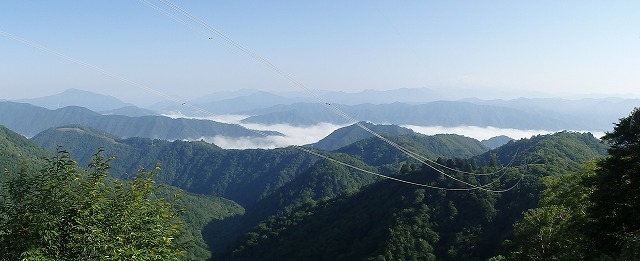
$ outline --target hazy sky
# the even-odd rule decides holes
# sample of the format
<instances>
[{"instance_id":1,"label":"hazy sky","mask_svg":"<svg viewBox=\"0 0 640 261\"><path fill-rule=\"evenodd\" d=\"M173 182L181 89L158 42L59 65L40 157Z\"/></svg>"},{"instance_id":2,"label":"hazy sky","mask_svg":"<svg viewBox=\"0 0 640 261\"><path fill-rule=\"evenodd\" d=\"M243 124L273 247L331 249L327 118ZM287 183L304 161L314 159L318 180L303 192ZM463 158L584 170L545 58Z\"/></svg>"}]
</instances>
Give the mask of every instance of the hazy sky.
<instances>
[{"instance_id":1,"label":"hazy sky","mask_svg":"<svg viewBox=\"0 0 640 261\"><path fill-rule=\"evenodd\" d=\"M365 89L381 89L464 86L485 89L525 90L563 94L567 93L640 96L640 1L295 1L172 1L176 4L276 66L310 89L359 91ZM137 0L83 1L34 1L0 1L0 30L33 42L110 72L117 76L169 95L182 98L196 97L218 91L251 88L269 91L301 91L298 87L196 23L157 0L148 1L188 23L190 27L207 34L198 33ZM14 99L50 95L69 88L77 88L115 96L129 102L162 98L146 90L0 35L0 99Z\"/></svg>"}]
</instances>

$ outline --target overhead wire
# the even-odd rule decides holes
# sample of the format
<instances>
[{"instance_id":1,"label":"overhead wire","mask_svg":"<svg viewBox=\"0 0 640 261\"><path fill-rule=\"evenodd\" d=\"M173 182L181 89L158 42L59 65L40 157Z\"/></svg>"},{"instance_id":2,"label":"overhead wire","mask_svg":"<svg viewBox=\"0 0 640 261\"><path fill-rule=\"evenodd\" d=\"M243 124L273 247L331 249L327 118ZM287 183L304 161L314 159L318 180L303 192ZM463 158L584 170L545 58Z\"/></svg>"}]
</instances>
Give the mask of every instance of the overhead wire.
<instances>
[{"instance_id":1,"label":"overhead wire","mask_svg":"<svg viewBox=\"0 0 640 261\"><path fill-rule=\"evenodd\" d=\"M111 72L99 67L56 51L39 44L30 41L7 32L0 29L0 35L4 36L8 38L63 59L82 66L86 67L104 75L123 82L131 86L145 90L159 96L207 114L207 115L216 116L212 113L193 105L187 104L183 101L147 86L136 82ZM522 177L510 187L506 189L496 190L486 188L489 184L479 186L464 182L470 187L468 188L454 188L437 186L409 181L394 177L385 175L364 169L353 165L330 157L310 149L296 145L292 146L302 151L332 162L341 165L382 178L411 185L440 190L449 191L464 191L479 190L496 193L502 193L510 190L519 184ZM268 138L269 134L259 130L251 129L238 124L232 123L235 125Z\"/></svg>"},{"instance_id":2,"label":"overhead wire","mask_svg":"<svg viewBox=\"0 0 640 261\"><path fill-rule=\"evenodd\" d=\"M432 166L435 165L459 173L471 175L493 175L501 171L501 169L492 173L479 174L479 173L468 172L452 168L438 163L411 151L396 143L386 138L365 126L359 121L322 98L303 84L266 59L245 47L206 22L168 0L159 0L172 9L205 28L209 31L244 53L276 72L280 76L291 82L294 85L304 90L307 94L325 107L381 140L412 158L432 168L442 174L456 181L469 186L475 186L471 184L456 178ZM503 168L509 167L513 161ZM160 13L166 14L165 11ZM517 153L513 157L514 160Z\"/></svg>"},{"instance_id":3,"label":"overhead wire","mask_svg":"<svg viewBox=\"0 0 640 261\"><path fill-rule=\"evenodd\" d=\"M470 188L447 188L412 182L370 171L352 165L332 158L300 146L294 145L296 147L306 152L341 165L345 166L380 177L408 184L436 189L458 191L481 190L498 193L507 191L518 185L522 177L512 187L505 190L493 190L485 188L498 180L480 186L469 183L456 178L436 168L425 162L425 159L436 165L456 171L455 169L439 164L406 149L371 130L344 112L324 100L305 86L265 59L249 50L209 25L205 22L190 14L167 0L160 0L164 3L182 14L204 26L210 31L214 32L219 37L223 39L246 54L260 61L297 86L308 92L314 98L342 117L356 123L356 125L413 158L430 167L442 174L469 187ZM32 47L69 61L83 66L133 86L147 91L169 100L190 108L196 111L215 116L215 114L176 98L158 91L145 85L135 82L111 72L40 45L14 35L4 31L0 30L0 34L4 36ZM138 0L155 10L167 16L190 29L206 36L206 33L191 26L187 23L158 7L145 0ZM250 129L238 124L233 124L266 137L269 135L262 131ZM508 166L514 161L512 160Z\"/></svg>"}]
</instances>

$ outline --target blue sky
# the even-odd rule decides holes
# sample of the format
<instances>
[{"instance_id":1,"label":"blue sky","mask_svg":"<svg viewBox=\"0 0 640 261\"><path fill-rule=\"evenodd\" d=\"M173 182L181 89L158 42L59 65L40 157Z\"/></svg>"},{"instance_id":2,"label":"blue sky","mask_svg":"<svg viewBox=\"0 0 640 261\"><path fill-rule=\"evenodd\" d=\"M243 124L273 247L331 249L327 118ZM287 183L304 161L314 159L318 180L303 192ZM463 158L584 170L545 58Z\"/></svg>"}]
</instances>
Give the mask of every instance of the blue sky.
<instances>
[{"instance_id":1,"label":"blue sky","mask_svg":"<svg viewBox=\"0 0 640 261\"><path fill-rule=\"evenodd\" d=\"M480 92L489 89L496 90L549 93L560 96L572 94L610 96L640 97L640 2L636 1L264 1L180 1L174 3L275 65L310 89L358 91L368 89L469 87ZM192 30L136 0L86 1L4 1L0 2L0 30L25 39L171 96L189 98L220 91L251 88L269 91L301 91L295 85L211 33L204 35ZM129 102L159 100L163 98L93 70L0 35L0 99L14 99L50 95L72 87L115 96ZM192 28L206 30L157 0L146 0L189 23Z\"/></svg>"}]
</instances>

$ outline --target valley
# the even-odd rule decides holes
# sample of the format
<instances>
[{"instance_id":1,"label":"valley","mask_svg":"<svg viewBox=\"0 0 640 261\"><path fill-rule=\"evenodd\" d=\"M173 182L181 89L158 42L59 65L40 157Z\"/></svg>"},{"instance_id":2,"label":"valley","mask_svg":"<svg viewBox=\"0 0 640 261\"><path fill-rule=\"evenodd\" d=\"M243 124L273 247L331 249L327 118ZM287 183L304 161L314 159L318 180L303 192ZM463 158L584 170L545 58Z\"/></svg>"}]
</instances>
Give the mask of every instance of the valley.
<instances>
[{"instance_id":1,"label":"valley","mask_svg":"<svg viewBox=\"0 0 640 261\"><path fill-rule=\"evenodd\" d=\"M152 134L164 129L172 135L191 132L174 132L190 129L194 138L207 128L222 132L232 127L243 130L227 132L239 138L256 134L235 124L226 125L206 120L182 119L183 124L211 125L205 129L165 127L173 119L162 116L127 116L103 115L78 106L52 110L21 103L3 102L0 122L25 133L35 133L28 139L3 126L3 138L7 143L2 150L5 159L0 167L9 171L18 171L18 161L36 167L42 159L62 149L67 152L82 166L89 166L98 150L110 158L109 178L128 180L141 169L150 169L158 163L161 168L154 178L155 182L167 185L165 195L171 195L182 189L186 237L194 243L184 260L283 260L348 260L370 258L389 260L406 259L485 260L505 252L501 242L512 235L513 227L527 210L535 208L544 188L543 181L547 177L567 175L579 170L584 162L607 156L607 146L590 133L570 131L550 132L517 139L502 136L482 141L458 134L425 135L400 125L364 122L340 127L312 143L271 148L234 149L224 148L206 139L157 137ZM47 115L47 121L35 121L35 115ZM145 126L148 133L141 136L137 126ZM276 137L286 136L278 131L265 130ZM375 137L359 125L385 138ZM315 240L304 240L311 234ZM128 126L121 131L115 126ZM397 147L420 156L408 154ZM307 249L303 253L294 249Z\"/></svg>"}]
</instances>

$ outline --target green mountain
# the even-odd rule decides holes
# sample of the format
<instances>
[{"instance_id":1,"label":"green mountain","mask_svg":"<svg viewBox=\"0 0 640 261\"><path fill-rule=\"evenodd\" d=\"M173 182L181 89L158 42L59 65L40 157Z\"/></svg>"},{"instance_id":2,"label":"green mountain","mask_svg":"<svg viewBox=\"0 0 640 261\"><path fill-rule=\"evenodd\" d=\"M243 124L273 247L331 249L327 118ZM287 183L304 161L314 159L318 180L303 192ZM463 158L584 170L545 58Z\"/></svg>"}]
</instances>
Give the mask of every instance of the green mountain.
<instances>
[{"instance_id":1,"label":"green mountain","mask_svg":"<svg viewBox=\"0 0 640 261\"><path fill-rule=\"evenodd\" d=\"M20 168L23 163L26 163L30 168L43 162L43 158L50 156L50 153L36 144L30 141L26 138L12 131L4 126L0 125L0 171L16 172ZM3 179L0 176L0 181Z\"/></svg>"},{"instance_id":2,"label":"green mountain","mask_svg":"<svg viewBox=\"0 0 640 261\"><path fill-rule=\"evenodd\" d=\"M302 205L269 217L257 225L217 257L222 260L453 260L486 260L497 252L503 239L512 232L512 225L520 218L525 210L535 206L542 186L539 179L543 176L556 174L539 170L543 167L552 170L566 171L565 166L576 165L589 157L602 157L605 146L589 134L560 132L556 134L538 136L531 139L510 142L505 149L490 151L474 160L451 160L439 159L438 163L444 166L473 172L495 173L481 176L445 171L458 179L475 185L488 184L484 188L501 190L515 185L514 189L501 193L496 193L475 189L467 191L450 191L416 186L389 180L373 183L357 193ZM410 181L446 188L460 188L469 187L442 175L426 165L412 165L403 170L398 177ZM512 167L499 167L510 161L516 148L527 147L526 152L518 155ZM475 165L486 157L496 159L495 167ZM524 159L537 159L540 155L547 162L525 163ZM568 149L558 149L564 146L574 146Z\"/></svg>"},{"instance_id":3,"label":"green mountain","mask_svg":"<svg viewBox=\"0 0 640 261\"><path fill-rule=\"evenodd\" d=\"M193 246L182 260L205 260L211 257L211 249L204 240L202 232L207 224L220 220L243 214L245 210L240 205L230 200L219 197L208 196L190 193L180 193L178 188L171 186L165 186L159 191L158 196L165 198L171 198L178 193L180 194L180 204L184 209L182 216L184 222L184 229L187 235L186 239L193 242Z\"/></svg>"},{"instance_id":4,"label":"green mountain","mask_svg":"<svg viewBox=\"0 0 640 261\"><path fill-rule=\"evenodd\" d=\"M329 151L336 150L353 143L368 138L375 136L358 125L361 125L378 134L383 135L391 135L416 134L413 130L394 125L388 125L374 124L366 122L359 122L359 123L337 129L326 137L315 143L306 146Z\"/></svg>"},{"instance_id":5,"label":"green mountain","mask_svg":"<svg viewBox=\"0 0 640 261\"><path fill-rule=\"evenodd\" d=\"M220 196L231 199L246 207L253 204L308 170L320 159L294 147L269 150L258 149L252 150L224 150L214 145L203 142L166 141L141 138L120 139L92 128L75 125L71 125L47 130L33 137L33 141L51 150L61 145L73 154L81 164L88 164L95 149L103 147L106 155L115 155L116 159L112 163L113 174L125 175L133 173L142 166L151 168L157 161L163 165L162 171L158 177L158 181L182 188L189 192ZM476 140L457 135L405 135L401 136L389 136L397 143L432 159L439 157L472 157L488 150ZM401 163L407 160L406 156L377 138L369 138L336 151L343 154L329 153L331 157L352 158L365 166L393 165L393 169L399 169Z\"/></svg>"},{"instance_id":6,"label":"green mountain","mask_svg":"<svg viewBox=\"0 0 640 261\"><path fill-rule=\"evenodd\" d=\"M162 166L156 181L176 186L193 193L220 196L233 200L246 208L246 213L242 216L220 221L215 221L202 233L209 237L209 245L220 248L265 218L280 211L307 203L323 200L347 193L353 193L365 185L370 184L376 180L374 176L356 171L316 157L293 147L289 148L268 150L224 150L214 145L202 142L167 141L138 138L120 139L91 128L74 125L50 129L35 136L32 140L50 149L54 149L61 144L76 157L81 164L90 161L94 148L103 147L105 155L115 155L110 171L114 176L125 177L142 166L149 167L159 161ZM329 156L365 169L377 170L346 154L330 153Z\"/></svg>"},{"instance_id":7,"label":"green mountain","mask_svg":"<svg viewBox=\"0 0 640 261\"><path fill-rule=\"evenodd\" d=\"M224 249L249 230L270 216L277 215L298 207L312 205L336 197L355 193L365 186L381 179L376 176L346 167L327 160L321 160L283 186L251 206L247 208L244 215L220 221L215 221L209 224L203 232L208 243L216 252ZM332 158L351 164L360 168L375 172L376 169L346 155L331 154Z\"/></svg>"},{"instance_id":8,"label":"green mountain","mask_svg":"<svg viewBox=\"0 0 640 261\"><path fill-rule=\"evenodd\" d=\"M88 163L95 148L103 147L106 155L115 155L116 159L111 162L112 167L111 172L116 174L133 173L141 166L149 167L159 161L163 167L158 176L158 181L176 186L193 193L221 196L233 200L246 208L246 214L232 219L214 222L205 232L212 247L219 249L269 216L303 204L311 204L345 194L354 193L364 186L378 180L375 176L348 168L316 157L293 147L269 150L224 150L214 145L202 142L166 141L137 138L121 139L94 129L75 125L50 129L35 136L32 140L52 150L61 144L75 156L81 164ZM410 135L406 136L390 136L397 142L434 157L451 155L459 153L471 156L487 151L475 140L456 135L439 135L433 136ZM382 164L395 164L394 169L400 169L400 162L381 162L385 159L361 154L360 144L368 148L378 146L388 150L389 146L375 137L355 144L351 152L348 145L342 153L318 152L362 168L377 172L382 171L368 165L365 161ZM393 159L405 156L392 149ZM434 152L429 151L433 147Z\"/></svg>"},{"instance_id":9,"label":"green mountain","mask_svg":"<svg viewBox=\"0 0 640 261\"><path fill-rule=\"evenodd\" d=\"M31 140L52 149L61 144L82 162L92 152L90 147L103 147L106 155L115 155L110 172L115 177L127 177L141 167L152 167L159 161L162 167L156 181L182 188L187 192L227 198L240 205L231 204L226 218L200 218L197 227L202 239L217 258L233 260L337 260L356 259L483 260L496 254L501 242L509 236L515 222L521 218L524 211L535 206L542 188L541 177L565 173L579 166L582 161L605 155L607 147L589 133L564 132L511 141L496 149L488 151L479 141L458 135L406 135L386 136L391 140L437 162L435 169L410 159L376 137L361 140L332 152L317 150L313 151L369 171L380 172L405 180L442 188L469 189L459 181L484 187L463 191L449 191L411 185L383 179L310 154L294 147L276 149L226 150L204 142L167 141L142 138L121 139L95 129L74 125L48 129ZM486 174L476 175L448 170L443 167ZM503 193L494 193L486 190L502 190L515 185L513 189ZM459 182L443 175L436 169L455 177ZM199 253L209 253L203 242Z\"/></svg>"},{"instance_id":10,"label":"green mountain","mask_svg":"<svg viewBox=\"0 0 640 261\"><path fill-rule=\"evenodd\" d=\"M175 119L162 116L153 116L131 117L120 115L102 115L82 107L66 107L59 109L51 110L23 103L7 102L0 102L0 123L25 136L31 137L49 128L72 124L76 124L88 126L110 133L119 137L144 137L167 140L198 139L205 137L223 136L230 137L263 137L254 131L235 125L216 122L207 120L187 119L181 118ZM276 132L264 131L265 135L283 135Z\"/></svg>"},{"instance_id":11,"label":"green mountain","mask_svg":"<svg viewBox=\"0 0 640 261\"><path fill-rule=\"evenodd\" d=\"M211 252L204 240L201 232L208 223L244 213L244 208L232 201L218 197L208 196L190 193L182 193L180 204L186 210L181 214L185 222L184 229L187 235L186 239L193 241L193 246L183 260L203 260L211 257ZM0 168L3 172L16 173L24 165L31 171L35 171L44 165L44 159L54 155L48 151L22 136L0 125ZM88 137L97 137L115 143L114 137L91 129L70 126L59 131L62 132L80 132L84 133L83 139L77 144L94 145ZM173 198L179 189L172 186L164 186L157 195L166 198ZM85 148L89 157L97 151L97 148ZM0 194L4 193L3 186L0 186ZM4 181L4 174L0 178L0 183ZM81 166L88 166L82 162ZM2 197L0 197L0 205L2 202Z\"/></svg>"},{"instance_id":12,"label":"green mountain","mask_svg":"<svg viewBox=\"0 0 640 261\"><path fill-rule=\"evenodd\" d=\"M456 157L461 158L467 158L487 152L488 148L483 145L478 141L474 139L459 135L451 134L440 134L429 136L415 133L417 134L412 134L393 136L385 136L385 138L406 149L423 157L433 160L439 157L452 158ZM363 160L363 161L372 166L380 166L388 164L397 164L412 159L401 151L377 137L371 137L341 148L335 151L352 155Z\"/></svg>"},{"instance_id":13,"label":"green mountain","mask_svg":"<svg viewBox=\"0 0 640 261\"><path fill-rule=\"evenodd\" d=\"M159 182L179 187L189 192L224 197L233 200L246 207L251 205L283 185L315 163L319 159L292 147L272 150L255 149L251 150L224 150L212 144L203 142L167 141L142 138L115 139L111 136L92 129L75 125L49 129L33 137L32 141L52 150L61 145L76 157L81 164L88 163L94 151L101 146L105 151L105 155L114 155L116 159L111 162L111 172L117 177L125 177L134 173L141 167L149 168L160 162L162 169L157 178Z\"/></svg>"},{"instance_id":14,"label":"green mountain","mask_svg":"<svg viewBox=\"0 0 640 261\"><path fill-rule=\"evenodd\" d=\"M478 156L474 158L481 164L489 164L494 157L500 165L507 165L516 154L515 162L526 163L527 168L541 175L551 175L571 172L578 170L583 161L595 158L602 157L606 154L607 146L590 133L584 133L563 131L554 134L542 135L537 135L530 138L517 141L512 141L498 148Z\"/></svg>"}]
</instances>

